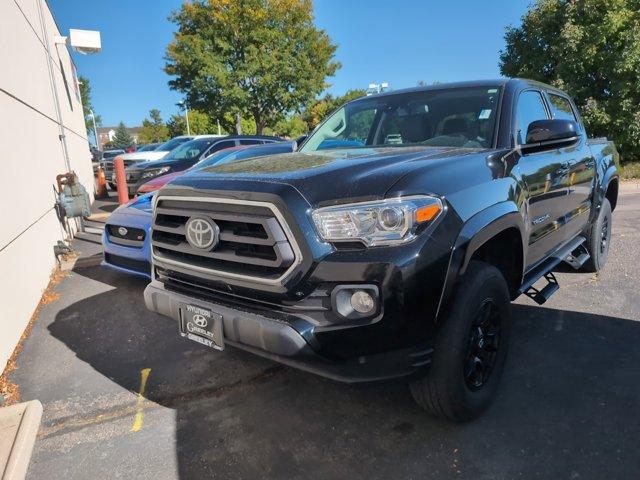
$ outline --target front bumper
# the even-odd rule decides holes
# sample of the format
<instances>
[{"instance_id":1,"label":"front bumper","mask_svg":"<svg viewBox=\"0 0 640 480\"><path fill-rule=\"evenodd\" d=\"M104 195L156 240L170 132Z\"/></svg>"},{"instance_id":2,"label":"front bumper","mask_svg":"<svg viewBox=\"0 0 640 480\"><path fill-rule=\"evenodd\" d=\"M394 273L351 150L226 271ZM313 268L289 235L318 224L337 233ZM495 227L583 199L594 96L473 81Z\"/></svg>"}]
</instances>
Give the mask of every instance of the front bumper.
<instances>
[{"instance_id":1,"label":"front bumper","mask_svg":"<svg viewBox=\"0 0 640 480\"><path fill-rule=\"evenodd\" d=\"M144 294L146 306L150 310L172 318L179 323L181 316L181 306L185 304L194 304L211 310L223 317L223 333L225 343L251 352L284 364L326 377L338 381L350 383L375 382L397 378L416 377L424 374L431 361L432 349L425 346L417 346L357 357L338 361L327 358L317 352L318 342L313 325L305 320L303 316L279 312L275 315L267 309L246 309L227 304L198 299L165 289L160 282L154 281L146 287Z\"/></svg>"},{"instance_id":2,"label":"front bumper","mask_svg":"<svg viewBox=\"0 0 640 480\"><path fill-rule=\"evenodd\" d=\"M147 214L129 207L122 212L118 212L111 215L107 223L113 225L124 226L128 228L138 228L145 231L145 236L142 247L136 247L121 245L110 241L106 226L102 236L103 254L104 255L102 265L126 273L150 278L151 268L150 236L151 218L151 214ZM133 209L134 213L130 213Z\"/></svg>"}]
</instances>

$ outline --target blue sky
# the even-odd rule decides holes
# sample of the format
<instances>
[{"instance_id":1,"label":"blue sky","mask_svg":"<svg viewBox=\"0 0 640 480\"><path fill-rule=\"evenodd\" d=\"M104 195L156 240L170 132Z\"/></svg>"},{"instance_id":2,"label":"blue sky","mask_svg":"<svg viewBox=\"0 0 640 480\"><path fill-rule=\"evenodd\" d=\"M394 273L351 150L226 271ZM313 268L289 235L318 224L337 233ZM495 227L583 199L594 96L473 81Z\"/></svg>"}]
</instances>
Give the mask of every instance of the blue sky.
<instances>
[{"instance_id":1,"label":"blue sky","mask_svg":"<svg viewBox=\"0 0 640 480\"><path fill-rule=\"evenodd\" d=\"M504 27L518 23L531 0L493 0L485 2L470 0L439 2L428 0L315 0L314 5L317 25L325 30L338 46L336 57L343 66L330 81L330 92L340 94L351 88L365 88L371 82L387 81L396 89L415 85L418 80L441 82L499 77L498 61L499 51L504 45ZM102 115L103 125L116 125L121 119L129 126L138 126L151 108L159 108L164 118L178 112L179 94L170 90L166 82L170 79L163 71L165 47L172 39L174 25L167 20L168 15L181 4L181 0L114 0L108 1L48 0L63 35L69 28L92 29L101 31L103 51L99 54L87 56L73 54L79 73L90 79L96 113Z\"/></svg>"}]
</instances>

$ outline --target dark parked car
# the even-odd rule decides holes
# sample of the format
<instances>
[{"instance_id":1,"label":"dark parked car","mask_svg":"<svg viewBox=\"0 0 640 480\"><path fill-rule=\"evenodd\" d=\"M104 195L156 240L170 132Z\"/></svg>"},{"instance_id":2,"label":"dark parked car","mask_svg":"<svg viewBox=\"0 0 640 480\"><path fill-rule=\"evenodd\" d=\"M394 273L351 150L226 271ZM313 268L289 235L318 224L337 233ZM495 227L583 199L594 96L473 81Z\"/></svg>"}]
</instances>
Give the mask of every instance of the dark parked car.
<instances>
[{"instance_id":1,"label":"dark parked car","mask_svg":"<svg viewBox=\"0 0 640 480\"><path fill-rule=\"evenodd\" d=\"M223 149L241 145L259 145L281 141L278 137L260 136L231 136L221 137L217 135L206 136L202 135L181 145L159 160L148 162L137 162L126 169L126 176L129 195L135 195L141 185L156 177L171 173L183 171L193 166L199 161L216 152Z\"/></svg>"},{"instance_id":2,"label":"dark parked car","mask_svg":"<svg viewBox=\"0 0 640 480\"><path fill-rule=\"evenodd\" d=\"M111 166L115 157L121 154L123 154L126 152L122 149L111 149L107 150L98 152L98 164L104 169L106 176L112 168Z\"/></svg>"},{"instance_id":3,"label":"dark parked car","mask_svg":"<svg viewBox=\"0 0 640 480\"><path fill-rule=\"evenodd\" d=\"M619 184L618 155L614 145L605 139L589 140L574 103L565 93L547 85L525 80L507 79L433 86L386 93L356 100L337 110L310 135L298 152L213 166L184 174L160 190L155 199L151 231L153 279L144 292L147 308L176 319L182 336L220 351L230 345L336 380L352 382L407 378L416 402L436 415L464 422L479 415L493 399L505 364L511 328L510 301L523 294L542 304L559 288L553 271L563 262L578 270L597 272L607 260Z\"/></svg>"},{"instance_id":4,"label":"dark parked car","mask_svg":"<svg viewBox=\"0 0 640 480\"><path fill-rule=\"evenodd\" d=\"M137 146L136 150L134 151L139 152L144 152L153 151L157 149L163 143L160 142L156 143L151 143Z\"/></svg>"}]
</instances>

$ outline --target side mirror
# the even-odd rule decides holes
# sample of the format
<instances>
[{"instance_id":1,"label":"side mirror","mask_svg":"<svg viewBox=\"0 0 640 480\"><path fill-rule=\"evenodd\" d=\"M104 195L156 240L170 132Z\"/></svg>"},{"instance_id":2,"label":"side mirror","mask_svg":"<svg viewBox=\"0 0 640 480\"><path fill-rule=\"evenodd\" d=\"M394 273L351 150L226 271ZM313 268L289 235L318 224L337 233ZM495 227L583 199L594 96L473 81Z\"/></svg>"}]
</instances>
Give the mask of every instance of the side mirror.
<instances>
[{"instance_id":1,"label":"side mirror","mask_svg":"<svg viewBox=\"0 0 640 480\"><path fill-rule=\"evenodd\" d=\"M556 148L570 145L577 142L580 137L580 126L575 120L557 119L548 120L537 120L530 124L527 131L526 144L522 145L522 149L528 151L540 150L547 148Z\"/></svg>"}]
</instances>

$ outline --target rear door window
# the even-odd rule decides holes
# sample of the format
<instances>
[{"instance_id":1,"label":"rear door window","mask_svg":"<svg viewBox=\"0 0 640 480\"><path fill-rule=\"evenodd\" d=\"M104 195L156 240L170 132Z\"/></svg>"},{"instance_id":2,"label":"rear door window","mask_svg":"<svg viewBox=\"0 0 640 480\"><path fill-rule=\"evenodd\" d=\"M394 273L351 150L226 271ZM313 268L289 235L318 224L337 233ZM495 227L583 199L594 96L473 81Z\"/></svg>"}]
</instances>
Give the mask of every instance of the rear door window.
<instances>
[{"instance_id":1,"label":"rear door window","mask_svg":"<svg viewBox=\"0 0 640 480\"><path fill-rule=\"evenodd\" d=\"M235 141L233 140L226 140L215 143L207 153L207 155L209 155L215 152L228 148L236 146Z\"/></svg>"},{"instance_id":2,"label":"rear door window","mask_svg":"<svg viewBox=\"0 0 640 480\"><path fill-rule=\"evenodd\" d=\"M263 142L259 140L255 139L242 139L239 141L240 145L255 145L262 144Z\"/></svg>"},{"instance_id":3,"label":"rear door window","mask_svg":"<svg viewBox=\"0 0 640 480\"><path fill-rule=\"evenodd\" d=\"M558 119L577 120L574 112L570 102L567 98L555 94L549 93L549 98L551 105L552 114L554 119Z\"/></svg>"}]
</instances>

